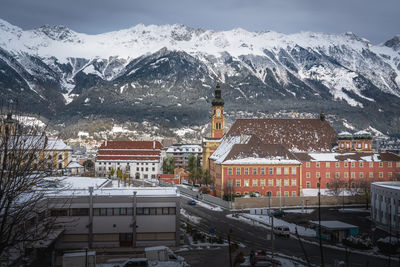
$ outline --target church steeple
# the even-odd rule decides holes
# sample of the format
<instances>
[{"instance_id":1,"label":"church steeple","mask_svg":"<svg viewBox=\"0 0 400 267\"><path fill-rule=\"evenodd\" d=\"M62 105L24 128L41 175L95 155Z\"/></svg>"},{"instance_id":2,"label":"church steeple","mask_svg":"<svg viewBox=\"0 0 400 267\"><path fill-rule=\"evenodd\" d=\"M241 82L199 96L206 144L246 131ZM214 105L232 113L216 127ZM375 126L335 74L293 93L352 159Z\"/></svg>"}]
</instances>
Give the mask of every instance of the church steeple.
<instances>
[{"instance_id":1,"label":"church steeple","mask_svg":"<svg viewBox=\"0 0 400 267\"><path fill-rule=\"evenodd\" d=\"M220 138L224 135L225 131L225 127L224 108L224 101L221 96L221 89L219 84L218 83L215 89L215 96L213 100L212 101L212 118L211 137L214 138Z\"/></svg>"},{"instance_id":2,"label":"church steeple","mask_svg":"<svg viewBox=\"0 0 400 267\"><path fill-rule=\"evenodd\" d=\"M212 101L212 106L224 106L224 101L221 96L221 89L219 84L218 83L215 89L214 95L215 95L214 99Z\"/></svg>"}]
</instances>

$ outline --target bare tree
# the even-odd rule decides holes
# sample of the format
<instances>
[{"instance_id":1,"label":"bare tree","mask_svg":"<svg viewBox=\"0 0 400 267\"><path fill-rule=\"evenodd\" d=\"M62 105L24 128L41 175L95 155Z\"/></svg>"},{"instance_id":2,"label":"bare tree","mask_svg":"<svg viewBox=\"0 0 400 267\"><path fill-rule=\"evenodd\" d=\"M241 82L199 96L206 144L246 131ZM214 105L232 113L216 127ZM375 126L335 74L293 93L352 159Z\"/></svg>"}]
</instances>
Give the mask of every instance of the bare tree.
<instances>
[{"instance_id":1,"label":"bare tree","mask_svg":"<svg viewBox=\"0 0 400 267\"><path fill-rule=\"evenodd\" d=\"M327 185L328 190L328 194L335 196L340 196L345 191L347 186L347 182L343 179L339 177L333 177L335 178L331 179Z\"/></svg>"},{"instance_id":2,"label":"bare tree","mask_svg":"<svg viewBox=\"0 0 400 267\"><path fill-rule=\"evenodd\" d=\"M0 118L0 256L10 261L11 260L26 253L26 248L33 248L43 241L51 234L56 226L56 218L47 216L47 201L45 196L47 191L43 189L51 182L45 178L52 169L52 161L45 157L44 151L48 145L47 139L45 133L45 129L35 125L26 126L13 119L11 113L4 119Z\"/></svg>"}]
</instances>

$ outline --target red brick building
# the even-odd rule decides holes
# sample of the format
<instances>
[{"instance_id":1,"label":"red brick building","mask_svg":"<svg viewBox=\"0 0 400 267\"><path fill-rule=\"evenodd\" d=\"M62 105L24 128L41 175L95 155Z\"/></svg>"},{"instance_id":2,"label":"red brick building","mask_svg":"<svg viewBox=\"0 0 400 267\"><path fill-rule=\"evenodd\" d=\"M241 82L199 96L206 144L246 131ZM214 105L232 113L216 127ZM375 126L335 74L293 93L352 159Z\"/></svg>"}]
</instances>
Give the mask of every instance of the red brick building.
<instances>
[{"instance_id":1,"label":"red brick building","mask_svg":"<svg viewBox=\"0 0 400 267\"><path fill-rule=\"evenodd\" d=\"M323 115L318 119L240 119L236 121L222 140L221 144L209 159L210 173L215 182L216 194L220 197L227 194L246 194L257 193L261 195L286 196L315 195L320 184L322 192L326 190L329 184L338 179L345 181L348 187L356 187L358 179L369 179L369 181L384 181L397 179L400 175L400 157L391 153L373 153L372 146L372 138L365 132L353 135L347 134L345 139L339 137L339 141L343 141L344 146L340 148L336 132L324 119ZM346 142L350 142L347 148ZM331 152L336 150L341 152Z\"/></svg>"}]
</instances>

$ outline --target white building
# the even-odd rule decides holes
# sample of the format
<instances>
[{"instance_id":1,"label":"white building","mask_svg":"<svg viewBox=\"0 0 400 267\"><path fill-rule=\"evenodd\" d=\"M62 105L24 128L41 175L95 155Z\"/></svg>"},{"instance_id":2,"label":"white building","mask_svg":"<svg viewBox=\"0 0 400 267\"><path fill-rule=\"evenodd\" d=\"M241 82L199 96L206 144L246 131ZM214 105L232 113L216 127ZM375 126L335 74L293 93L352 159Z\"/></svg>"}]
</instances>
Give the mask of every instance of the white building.
<instances>
[{"instance_id":1,"label":"white building","mask_svg":"<svg viewBox=\"0 0 400 267\"><path fill-rule=\"evenodd\" d=\"M179 228L180 203L179 192L174 187L120 188L113 188L111 180L103 178L75 177L61 179L68 189L58 191L55 196L49 198L50 216L57 216L57 221L62 222L64 231L61 238L56 243L56 249L81 249L85 247L93 248L100 247L132 247L158 245L179 246L180 235Z\"/></svg>"},{"instance_id":2,"label":"white building","mask_svg":"<svg viewBox=\"0 0 400 267\"><path fill-rule=\"evenodd\" d=\"M117 177L117 170L119 170L129 178L142 179L156 179L157 174L161 173L162 163L163 158L162 151L163 147L161 143L157 141L105 141L101 146L98 151L96 158L95 166L96 176L101 176L105 177L110 175L110 172L114 171L113 177Z\"/></svg>"},{"instance_id":3,"label":"white building","mask_svg":"<svg viewBox=\"0 0 400 267\"><path fill-rule=\"evenodd\" d=\"M372 221L376 224L376 226L388 232L390 231L393 234L400 231L400 182L376 182L371 184L371 217Z\"/></svg>"},{"instance_id":4,"label":"white building","mask_svg":"<svg viewBox=\"0 0 400 267\"><path fill-rule=\"evenodd\" d=\"M200 163L202 163L202 156L203 150L201 146L202 145L194 144L174 144L173 146L169 147L166 151L167 156L169 155L173 157L175 161L175 167L179 168L183 168L188 166L188 164L189 156L192 155L197 157L200 158Z\"/></svg>"}]
</instances>

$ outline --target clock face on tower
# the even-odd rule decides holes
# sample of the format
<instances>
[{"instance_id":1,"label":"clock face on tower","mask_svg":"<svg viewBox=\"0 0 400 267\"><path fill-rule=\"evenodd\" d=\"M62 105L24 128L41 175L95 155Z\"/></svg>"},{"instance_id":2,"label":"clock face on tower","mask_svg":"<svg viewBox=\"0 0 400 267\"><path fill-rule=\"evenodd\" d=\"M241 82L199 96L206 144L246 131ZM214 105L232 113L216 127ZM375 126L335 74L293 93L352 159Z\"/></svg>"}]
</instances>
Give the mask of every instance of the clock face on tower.
<instances>
[{"instance_id":1,"label":"clock face on tower","mask_svg":"<svg viewBox=\"0 0 400 267\"><path fill-rule=\"evenodd\" d=\"M216 111L216 116L219 117L221 116L221 111L222 110L218 109Z\"/></svg>"}]
</instances>

